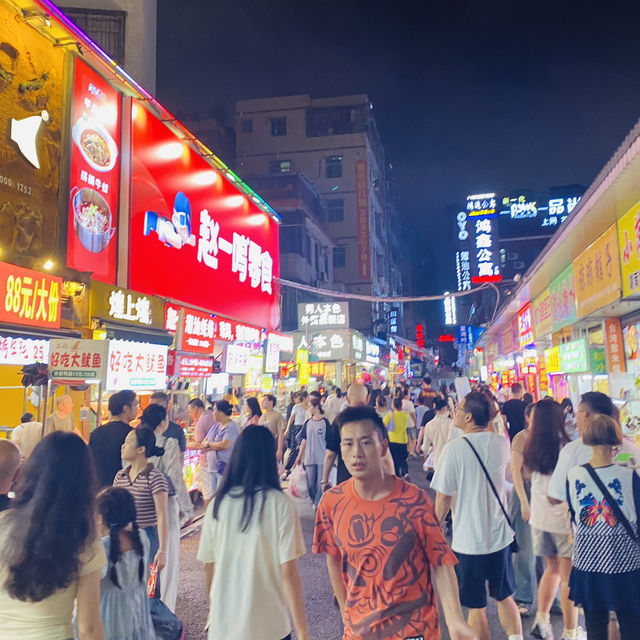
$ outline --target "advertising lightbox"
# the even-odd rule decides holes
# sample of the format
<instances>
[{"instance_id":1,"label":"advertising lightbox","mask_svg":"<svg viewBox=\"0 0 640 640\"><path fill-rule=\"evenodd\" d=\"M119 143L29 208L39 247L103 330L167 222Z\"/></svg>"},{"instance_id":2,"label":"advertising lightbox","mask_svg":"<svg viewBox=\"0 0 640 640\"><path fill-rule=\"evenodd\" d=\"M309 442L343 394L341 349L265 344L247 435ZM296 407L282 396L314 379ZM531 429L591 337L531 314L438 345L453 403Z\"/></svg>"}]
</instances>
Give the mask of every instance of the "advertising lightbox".
<instances>
[{"instance_id":1,"label":"advertising lightbox","mask_svg":"<svg viewBox=\"0 0 640 640\"><path fill-rule=\"evenodd\" d=\"M163 296L201 307L231 318L249 318L261 327L274 328L279 325L279 299L274 280L279 274L278 224L146 109L141 102L134 101L132 109L132 172L129 277L130 287L137 291Z\"/></svg>"}]
</instances>

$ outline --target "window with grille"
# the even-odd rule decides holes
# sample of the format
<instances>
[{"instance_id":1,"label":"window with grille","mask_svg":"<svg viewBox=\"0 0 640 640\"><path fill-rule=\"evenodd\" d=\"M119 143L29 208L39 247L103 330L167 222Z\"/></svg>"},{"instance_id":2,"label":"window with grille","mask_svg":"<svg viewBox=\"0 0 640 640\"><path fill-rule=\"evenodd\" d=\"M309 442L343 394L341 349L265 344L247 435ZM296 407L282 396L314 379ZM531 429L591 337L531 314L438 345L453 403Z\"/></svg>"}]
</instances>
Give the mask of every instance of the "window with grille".
<instances>
[{"instance_id":1,"label":"window with grille","mask_svg":"<svg viewBox=\"0 0 640 640\"><path fill-rule=\"evenodd\" d=\"M342 177L342 156L330 156L325 159L325 164L326 178L337 178Z\"/></svg>"},{"instance_id":2,"label":"window with grille","mask_svg":"<svg viewBox=\"0 0 640 640\"><path fill-rule=\"evenodd\" d=\"M242 133L252 133L253 131L253 119L243 119L241 122L241 129Z\"/></svg>"},{"instance_id":3,"label":"window with grille","mask_svg":"<svg viewBox=\"0 0 640 640\"><path fill-rule=\"evenodd\" d=\"M63 8L62 11L83 31L93 40L112 58L120 64L124 65L125 53L125 30L126 12L122 11L100 10L73 8Z\"/></svg>"},{"instance_id":4,"label":"window with grille","mask_svg":"<svg viewBox=\"0 0 640 640\"><path fill-rule=\"evenodd\" d=\"M276 118L271 118L270 121L271 132L271 136L285 136L287 133L287 128L286 117L278 117Z\"/></svg>"},{"instance_id":5,"label":"window with grille","mask_svg":"<svg viewBox=\"0 0 640 640\"><path fill-rule=\"evenodd\" d=\"M344 219L344 200L342 199L327 200L328 214L328 222L342 222Z\"/></svg>"},{"instance_id":6,"label":"window with grille","mask_svg":"<svg viewBox=\"0 0 640 640\"><path fill-rule=\"evenodd\" d=\"M291 160L278 160L276 161L272 161L269 163L270 173L275 174L290 173L292 170L292 164Z\"/></svg>"},{"instance_id":7,"label":"window with grille","mask_svg":"<svg viewBox=\"0 0 640 640\"><path fill-rule=\"evenodd\" d=\"M333 268L344 268L346 265L346 247L341 246L333 248Z\"/></svg>"}]
</instances>

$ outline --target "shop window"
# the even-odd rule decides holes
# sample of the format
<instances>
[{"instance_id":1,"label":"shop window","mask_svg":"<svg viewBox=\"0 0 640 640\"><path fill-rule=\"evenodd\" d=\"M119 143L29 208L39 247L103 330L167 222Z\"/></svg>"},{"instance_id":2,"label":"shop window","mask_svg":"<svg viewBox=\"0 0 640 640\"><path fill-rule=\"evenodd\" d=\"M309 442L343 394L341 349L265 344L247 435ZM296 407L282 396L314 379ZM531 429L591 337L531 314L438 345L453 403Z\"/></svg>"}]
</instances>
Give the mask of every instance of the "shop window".
<instances>
[{"instance_id":1,"label":"shop window","mask_svg":"<svg viewBox=\"0 0 640 640\"><path fill-rule=\"evenodd\" d=\"M325 164L326 178L339 178L343 176L342 169L342 156L330 156L325 159Z\"/></svg>"},{"instance_id":2,"label":"shop window","mask_svg":"<svg viewBox=\"0 0 640 640\"><path fill-rule=\"evenodd\" d=\"M327 200L328 214L328 222L342 222L344 219L344 200L342 199Z\"/></svg>"},{"instance_id":3,"label":"shop window","mask_svg":"<svg viewBox=\"0 0 640 640\"><path fill-rule=\"evenodd\" d=\"M334 269L337 268L342 268L346 267L346 247L340 246L333 248L333 265Z\"/></svg>"},{"instance_id":4,"label":"shop window","mask_svg":"<svg viewBox=\"0 0 640 640\"><path fill-rule=\"evenodd\" d=\"M242 119L241 124L241 132L244 133L252 133L253 131L253 119Z\"/></svg>"},{"instance_id":5,"label":"shop window","mask_svg":"<svg viewBox=\"0 0 640 640\"><path fill-rule=\"evenodd\" d=\"M287 126L286 117L280 117L276 118L270 118L270 124L271 136L283 136L287 135Z\"/></svg>"},{"instance_id":6,"label":"shop window","mask_svg":"<svg viewBox=\"0 0 640 640\"><path fill-rule=\"evenodd\" d=\"M290 173L292 170L292 160L277 160L269 162L270 173L275 174L279 174Z\"/></svg>"}]
</instances>

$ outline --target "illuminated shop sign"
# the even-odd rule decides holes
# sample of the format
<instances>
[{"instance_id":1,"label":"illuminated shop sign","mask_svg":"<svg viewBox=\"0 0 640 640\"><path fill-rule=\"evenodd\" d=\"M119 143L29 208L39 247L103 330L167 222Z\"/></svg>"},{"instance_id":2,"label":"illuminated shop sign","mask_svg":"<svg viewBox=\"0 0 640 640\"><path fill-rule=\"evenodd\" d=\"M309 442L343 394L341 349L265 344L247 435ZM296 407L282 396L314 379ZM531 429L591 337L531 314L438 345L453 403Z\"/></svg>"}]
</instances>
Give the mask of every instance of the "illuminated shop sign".
<instances>
[{"instance_id":1,"label":"illuminated shop sign","mask_svg":"<svg viewBox=\"0 0 640 640\"><path fill-rule=\"evenodd\" d=\"M471 274L470 251L466 250L456 251L456 265L457 277L458 291L462 291L471 289Z\"/></svg>"},{"instance_id":2,"label":"illuminated shop sign","mask_svg":"<svg viewBox=\"0 0 640 640\"><path fill-rule=\"evenodd\" d=\"M5 336L0 336L0 364L17 365L22 366L38 362L47 364L49 361L50 345L49 340L40 340L17 337Z\"/></svg>"},{"instance_id":3,"label":"illuminated shop sign","mask_svg":"<svg viewBox=\"0 0 640 640\"><path fill-rule=\"evenodd\" d=\"M169 304L165 308L165 330L179 334L178 346L180 350L209 355L213 353L215 342L214 338L216 329L214 317L210 314Z\"/></svg>"},{"instance_id":4,"label":"illuminated shop sign","mask_svg":"<svg viewBox=\"0 0 640 640\"><path fill-rule=\"evenodd\" d=\"M166 385L168 346L163 345L117 340L109 340L107 376L107 390L121 390L125 389L140 390L146 390L163 389Z\"/></svg>"},{"instance_id":5,"label":"illuminated shop sign","mask_svg":"<svg viewBox=\"0 0 640 640\"><path fill-rule=\"evenodd\" d=\"M586 371L590 370L589 356L585 339L570 342L559 345L560 369L563 373L574 373Z\"/></svg>"},{"instance_id":6,"label":"illuminated shop sign","mask_svg":"<svg viewBox=\"0 0 640 640\"><path fill-rule=\"evenodd\" d=\"M230 374L246 374L248 370L249 364L250 350L242 345L229 344L225 346L223 368L224 372Z\"/></svg>"},{"instance_id":7,"label":"illuminated shop sign","mask_svg":"<svg viewBox=\"0 0 640 640\"><path fill-rule=\"evenodd\" d=\"M348 302L336 302L332 303L298 303L298 328L301 329L308 327L316 329L337 328L348 328L349 324L349 311Z\"/></svg>"},{"instance_id":8,"label":"illuminated shop sign","mask_svg":"<svg viewBox=\"0 0 640 640\"><path fill-rule=\"evenodd\" d=\"M528 302L519 312L517 317L518 327L519 346L523 348L530 344L534 341L533 322L532 306Z\"/></svg>"},{"instance_id":9,"label":"illuminated shop sign","mask_svg":"<svg viewBox=\"0 0 640 640\"><path fill-rule=\"evenodd\" d=\"M119 287L115 287L95 281L91 283L90 300L92 317L101 318L138 326L161 328L163 323L164 306L162 300L153 296L149 296Z\"/></svg>"},{"instance_id":10,"label":"illuminated shop sign","mask_svg":"<svg viewBox=\"0 0 640 640\"><path fill-rule=\"evenodd\" d=\"M501 280L499 265L494 262L494 252L498 249L494 242L494 224L492 218L483 218L475 221L475 248L476 254L477 276L472 276L472 282L476 282L497 281Z\"/></svg>"},{"instance_id":11,"label":"illuminated shop sign","mask_svg":"<svg viewBox=\"0 0 640 640\"><path fill-rule=\"evenodd\" d=\"M455 297L445 294L446 296L443 301L444 309L445 325L456 325L457 323L456 304Z\"/></svg>"},{"instance_id":12,"label":"illuminated shop sign","mask_svg":"<svg viewBox=\"0 0 640 640\"><path fill-rule=\"evenodd\" d=\"M214 337L223 341L232 342L236 341L241 342L260 342L263 338L263 330L254 326L248 325L224 318L216 317L217 330Z\"/></svg>"},{"instance_id":13,"label":"illuminated shop sign","mask_svg":"<svg viewBox=\"0 0 640 640\"><path fill-rule=\"evenodd\" d=\"M46 328L59 328L61 316L61 300L62 278L34 271L6 263L0 263L0 322Z\"/></svg>"},{"instance_id":14,"label":"illuminated shop sign","mask_svg":"<svg viewBox=\"0 0 640 640\"><path fill-rule=\"evenodd\" d=\"M87 381L96 380L103 380L107 361L107 351L108 345L107 341L80 339L52 339L50 343L49 374L52 379Z\"/></svg>"},{"instance_id":15,"label":"illuminated shop sign","mask_svg":"<svg viewBox=\"0 0 640 640\"><path fill-rule=\"evenodd\" d=\"M390 333L398 333L398 307L392 307L389 312L389 329Z\"/></svg>"},{"instance_id":16,"label":"illuminated shop sign","mask_svg":"<svg viewBox=\"0 0 640 640\"><path fill-rule=\"evenodd\" d=\"M488 193L486 194L481 194L471 195L467 197L466 209L470 217L492 215L496 215L496 198L495 193Z\"/></svg>"},{"instance_id":17,"label":"illuminated shop sign","mask_svg":"<svg viewBox=\"0 0 640 640\"><path fill-rule=\"evenodd\" d=\"M366 361L374 364L378 364L380 357L380 346L368 340L366 342Z\"/></svg>"}]
</instances>

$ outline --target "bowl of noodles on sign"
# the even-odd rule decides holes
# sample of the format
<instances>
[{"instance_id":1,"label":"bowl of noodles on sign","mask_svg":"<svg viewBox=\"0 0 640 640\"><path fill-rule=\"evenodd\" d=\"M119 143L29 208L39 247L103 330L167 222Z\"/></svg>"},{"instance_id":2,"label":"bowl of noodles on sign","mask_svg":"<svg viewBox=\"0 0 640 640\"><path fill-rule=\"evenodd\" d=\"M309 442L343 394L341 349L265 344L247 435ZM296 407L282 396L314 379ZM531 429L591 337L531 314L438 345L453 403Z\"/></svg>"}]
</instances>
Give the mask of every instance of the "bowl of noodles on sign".
<instances>
[{"instance_id":1,"label":"bowl of noodles on sign","mask_svg":"<svg viewBox=\"0 0 640 640\"><path fill-rule=\"evenodd\" d=\"M118 150L115 142L104 126L93 117L82 115L73 126L72 137L82 156L92 169L101 172L107 172L112 170L117 162Z\"/></svg>"},{"instance_id":2,"label":"bowl of noodles on sign","mask_svg":"<svg viewBox=\"0 0 640 640\"><path fill-rule=\"evenodd\" d=\"M83 246L89 251L98 253L106 249L116 231L112 224L112 214L107 203L100 193L88 187L82 188L74 187L71 192L71 198L74 214L74 228L77 236Z\"/></svg>"}]
</instances>

